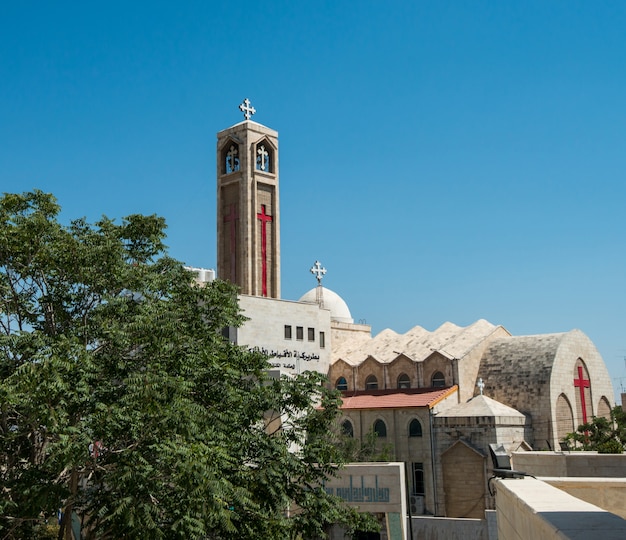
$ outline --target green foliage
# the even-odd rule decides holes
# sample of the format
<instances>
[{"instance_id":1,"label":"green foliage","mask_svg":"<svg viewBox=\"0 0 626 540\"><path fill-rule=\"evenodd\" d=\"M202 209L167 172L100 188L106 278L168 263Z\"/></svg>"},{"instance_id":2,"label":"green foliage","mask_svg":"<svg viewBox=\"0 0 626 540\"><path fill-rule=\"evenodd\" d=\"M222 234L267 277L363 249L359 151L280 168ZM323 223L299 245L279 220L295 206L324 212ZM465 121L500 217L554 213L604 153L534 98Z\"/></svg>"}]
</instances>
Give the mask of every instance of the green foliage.
<instances>
[{"instance_id":1,"label":"green foliage","mask_svg":"<svg viewBox=\"0 0 626 540\"><path fill-rule=\"evenodd\" d=\"M564 439L570 448L574 450L596 451L599 453L607 453L614 454L623 453L626 446L626 415L621 406L616 406L611 411L609 420L603 417L594 417L591 422L588 422L579 426L576 432L568 434Z\"/></svg>"},{"instance_id":2,"label":"green foliage","mask_svg":"<svg viewBox=\"0 0 626 540\"><path fill-rule=\"evenodd\" d=\"M0 538L40 538L59 509L63 509L59 538L69 533L69 516L75 513L82 519L84 538L297 538L301 535L322 536L328 523L339 522L366 529L373 522L345 507L318 487L342 464L342 456L327 435L338 413L339 396L325 388L323 377L313 372L273 381L266 377L267 359L224 340L220 329L241 324L235 287L219 280L205 287L195 285L191 274L164 252L165 222L157 216L131 215L118 224L104 217L93 225L79 219L64 227L57 219L60 208L53 196L39 192L3 195L0 203Z\"/></svg>"},{"instance_id":3,"label":"green foliage","mask_svg":"<svg viewBox=\"0 0 626 540\"><path fill-rule=\"evenodd\" d=\"M335 443L342 457L344 462L384 462L391 461L393 457L393 446L389 443L379 443L377 433L371 428L361 440L340 431L337 435Z\"/></svg>"}]
</instances>

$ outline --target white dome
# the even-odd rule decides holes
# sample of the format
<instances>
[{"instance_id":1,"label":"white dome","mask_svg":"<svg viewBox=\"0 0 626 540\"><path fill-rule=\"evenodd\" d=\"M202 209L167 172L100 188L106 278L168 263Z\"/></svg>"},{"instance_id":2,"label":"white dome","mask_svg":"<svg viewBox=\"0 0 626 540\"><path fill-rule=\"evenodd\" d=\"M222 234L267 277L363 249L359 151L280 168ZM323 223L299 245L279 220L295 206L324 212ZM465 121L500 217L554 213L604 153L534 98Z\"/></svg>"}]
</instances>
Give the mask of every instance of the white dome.
<instances>
[{"instance_id":1,"label":"white dome","mask_svg":"<svg viewBox=\"0 0 626 540\"><path fill-rule=\"evenodd\" d=\"M348 323L352 323L354 322L346 302L336 293L329 289L322 287L323 299L323 304L324 308L330 310L332 321ZM316 303L317 301L317 287L309 291L300 298L299 302Z\"/></svg>"}]
</instances>

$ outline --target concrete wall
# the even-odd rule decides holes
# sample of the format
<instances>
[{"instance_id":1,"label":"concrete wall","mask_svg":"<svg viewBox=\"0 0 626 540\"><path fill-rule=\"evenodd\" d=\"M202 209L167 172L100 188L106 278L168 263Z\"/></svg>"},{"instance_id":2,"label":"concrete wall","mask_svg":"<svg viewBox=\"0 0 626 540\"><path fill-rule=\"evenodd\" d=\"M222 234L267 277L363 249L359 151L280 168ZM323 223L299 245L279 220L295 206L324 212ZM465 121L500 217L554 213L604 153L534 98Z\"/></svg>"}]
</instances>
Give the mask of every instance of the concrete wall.
<instances>
[{"instance_id":1,"label":"concrete wall","mask_svg":"<svg viewBox=\"0 0 626 540\"><path fill-rule=\"evenodd\" d=\"M476 519L458 519L427 517L414 517L411 524L412 526L413 540L489 540L486 520Z\"/></svg>"},{"instance_id":2,"label":"concrete wall","mask_svg":"<svg viewBox=\"0 0 626 540\"><path fill-rule=\"evenodd\" d=\"M404 518L407 514L406 482L403 463L397 462L380 463L352 463L347 465L339 471L337 476L328 479L324 486L327 493L341 498L347 505L355 508L362 512L370 512L377 516L384 527L380 537L389 540L407 540L406 522ZM341 538L343 531L340 527L334 527L330 538Z\"/></svg>"},{"instance_id":3,"label":"concrete wall","mask_svg":"<svg viewBox=\"0 0 626 540\"><path fill-rule=\"evenodd\" d=\"M605 540L623 540L626 536L626 520L587 502L581 500L540 480L528 477L521 479L495 480L492 485L496 488L496 505L498 525L498 540L552 540L601 538Z\"/></svg>"},{"instance_id":4,"label":"concrete wall","mask_svg":"<svg viewBox=\"0 0 626 540\"><path fill-rule=\"evenodd\" d=\"M516 470L523 471L534 476L549 477L580 477L619 478L626 477L626 454L599 454L595 452L576 452L515 452L512 456L512 467Z\"/></svg>"},{"instance_id":5,"label":"concrete wall","mask_svg":"<svg viewBox=\"0 0 626 540\"><path fill-rule=\"evenodd\" d=\"M540 479L555 487L564 491L577 498L592 504L626 519L626 478L619 479L601 478L553 478L545 477Z\"/></svg>"}]
</instances>

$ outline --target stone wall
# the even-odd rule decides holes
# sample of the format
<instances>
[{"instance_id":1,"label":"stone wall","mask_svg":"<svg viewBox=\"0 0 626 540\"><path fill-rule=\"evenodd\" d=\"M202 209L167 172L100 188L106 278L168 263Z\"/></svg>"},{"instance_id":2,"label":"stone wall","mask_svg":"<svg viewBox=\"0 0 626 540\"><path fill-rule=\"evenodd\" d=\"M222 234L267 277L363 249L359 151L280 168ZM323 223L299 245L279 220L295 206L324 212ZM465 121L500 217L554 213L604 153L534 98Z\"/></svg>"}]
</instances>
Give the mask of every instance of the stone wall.
<instances>
[{"instance_id":1,"label":"stone wall","mask_svg":"<svg viewBox=\"0 0 626 540\"><path fill-rule=\"evenodd\" d=\"M384 421L387 429L387 436L377 438L377 448L379 452L386 448L391 451L390 459L407 463L407 473L411 476L411 464L417 462L423 464L425 489L426 493L426 510L435 514L435 503L433 489L433 476L431 447L429 410L426 406L422 408L399 409L357 410L346 410L340 419L340 425L345 419L349 419L354 427L354 437L361 440L373 429L374 422L379 419ZM409 437L408 427L412 419L417 419L422 427L422 437ZM409 477L409 490L413 493L413 479ZM456 400L455 395L451 398Z\"/></svg>"},{"instance_id":2,"label":"stone wall","mask_svg":"<svg viewBox=\"0 0 626 540\"><path fill-rule=\"evenodd\" d=\"M464 403L478 393L476 385L478 378L478 374L480 361L489 343L496 339L510 337L509 333L503 326L497 326L491 334L486 337L466 354L462 356L458 364L459 402Z\"/></svg>"},{"instance_id":3,"label":"stone wall","mask_svg":"<svg viewBox=\"0 0 626 540\"><path fill-rule=\"evenodd\" d=\"M532 423L532 436L527 440L535 450L548 450L558 448L559 438L559 424L566 425L565 419L558 417L568 408L562 407L558 412L559 397L563 396L572 410L572 422L577 425L582 413L577 404L580 400L580 391L574 384L577 363L583 363L589 375L591 386L589 401L586 405L588 418L606 410L606 403L614 404L612 383L603 360L591 340L581 330L573 330L567 333L512 337L493 340L488 346L482 358L478 374L485 382L485 395L516 409L529 417Z\"/></svg>"},{"instance_id":4,"label":"stone wall","mask_svg":"<svg viewBox=\"0 0 626 540\"><path fill-rule=\"evenodd\" d=\"M603 404L608 402L610 408L615 405L613 386L604 361L591 340L581 330L574 330L567 333L559 346L553 368L550 388L552 413L553 418L556 418L556 404L558 395L564 395L574 407L573 420L576 427L584 422L580 402L580 389L574 386L574 379L578 376L575 367L577 362L581 363L588 372L591 388L586 390L586 409L588 421L594 416L599 416L607 413L607 407ZM559 437L553 443L553 449L558 448Z\"/></svg>"},{"instance_id":5,"label":"stone wall","mask_svg":"<svg viewBox=\"0 0 626 540\"><path fill-rule=\"evenodd\" d=\"M432 377L437 372L441 372L445 378L444 386L449 387L456 384L453 361L438 353L434 353L422 362L415 362L400 354L395 360L389 363L383 363L371 356L357 366L352 366L342 360L335 361L330 368L329 375L330 382L334 386L339 377L344 377L348 384L348 390L365 390L368 377L372 376L376 377L379 389L398 389L398 378L403 374L408 376L410 383L410 388L428 388L432 386Z\"/></svg>"},{"instance_id":6,"label":"stone wall","mask_svg":"<svg viewBox=\"0 0 626 540\"><path fill-rule=\"evenodd\" d=\"M494 509L494 500L487 492L487 479L491 475L492 465L489 452L489 443L503 443L508 448L514 444L516 449L524 442L525 418L521 416L517 418L511 417L506 419L499 417L456 417L436 416L434 422L436 447L435 452L438 495L440 515L451 517L479 517L485 509ZM447 455L453 447L463 443L474 452L465 452L453 459ZM473 501L472 505L451 503L452 500ZM458 482L450 480L456 476L460 477ZM478 483L478 473L482 481ZM480 463L477 455L481 456Z\"/></svg>"},{"instance_id":7,"label":"stone wall","mask_svg":"<svg viewBox=\"0 0 626 540\"><path fill-rule=\"evenodd\" d=\"M482 453L460 441L451 447L441 456L442 486L445 499L441 502L445 503L445 515L449 517L476 518L480 519L484 514L486 507L486 456Z\"/></svg>"}]
</instances>

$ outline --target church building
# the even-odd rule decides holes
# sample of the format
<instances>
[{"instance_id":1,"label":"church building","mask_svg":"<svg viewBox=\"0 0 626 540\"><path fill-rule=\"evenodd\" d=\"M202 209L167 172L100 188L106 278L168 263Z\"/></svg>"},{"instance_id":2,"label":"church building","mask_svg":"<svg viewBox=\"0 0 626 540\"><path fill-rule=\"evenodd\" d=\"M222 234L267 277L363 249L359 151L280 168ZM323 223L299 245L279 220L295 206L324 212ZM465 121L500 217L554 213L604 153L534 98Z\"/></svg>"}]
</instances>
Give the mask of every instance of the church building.
<instances>
[{"instance_id":1,"label":"church building","mask_svg":"<svg viewBox=\"0 0 626 540\"><path fill-rule=\"evenodd\" d=\"M563 437L594 416L607 416L614 405L613 387L604 362L590 339L582 331L514 337L503 327L481 319L463 328L448 321L432 332L417 325L403 335L387 329L372 337L370 326L353 322L348 305L339 295L321 285L326 271L318 260L311 269L318 284L296 301L281 299L280 242L279 157L278 132L252 121L255 110L247 98L240 106L245 120L217 133L217 277L240 286L240 307L249 320L229 337L240 345L259 349L269 355L276 376L315 370L328 376L329 384L343 393L342 415L338 427L348 436L364 439L370 431L377 434L378 445L391 448L391 460L404 462L409 485L411 515L426 514L453 517L483 517L485 509L494 507L486 485L492 469L489 457L489 444L501 444L510 452L525 449L557 449Z\"/></svg>"}]
</instances>

